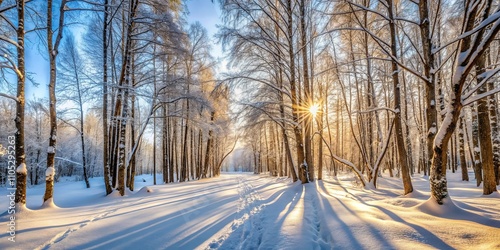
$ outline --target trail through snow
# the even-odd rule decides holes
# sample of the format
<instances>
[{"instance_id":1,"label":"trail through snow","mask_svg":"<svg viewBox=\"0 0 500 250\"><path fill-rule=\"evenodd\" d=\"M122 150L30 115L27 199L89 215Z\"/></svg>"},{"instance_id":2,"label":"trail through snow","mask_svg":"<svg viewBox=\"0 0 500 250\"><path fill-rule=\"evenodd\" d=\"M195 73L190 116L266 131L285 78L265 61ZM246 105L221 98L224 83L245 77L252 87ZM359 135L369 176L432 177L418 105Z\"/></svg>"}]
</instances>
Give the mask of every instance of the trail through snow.
<instances>
[{"instance_id":1,"label":"trail through snow","mask_svg":"<svg viewBox=\"0 0 500 250\"><path fill-rule=\"evenodd\" d=\"M477 249L500 249L500 213L498 207L499 195L481 196L481 190L472 183L457 182L450 178L450 190L455 206L452 214L435 214L433 208L426 205L428 194L428 182L425 178L413 177L414 185L418 191L408 197L400 196L401 182L396 178L381 178L378 190L365 190L357 186L351 174L306 184L291 183L289 179L242 173L226 173L219 177L197 181L153 186L150 175L137 178L146 182L136 182L139 191L121 197L114 194L105 198L101 179L92 179L92 189L84 189L82 182L68 182L56 183L54 201L59 207L40 209L44 186L28 188L28 206L31 210L18 214L16 243L8 243L6 233L1 234L0 249L229 249L405 249L409 248L428 249L472 248ZM7 207L6 199L1 199L0 206ZM1 220L8 220L4 213Z\"/></svg>"}]
</instances>

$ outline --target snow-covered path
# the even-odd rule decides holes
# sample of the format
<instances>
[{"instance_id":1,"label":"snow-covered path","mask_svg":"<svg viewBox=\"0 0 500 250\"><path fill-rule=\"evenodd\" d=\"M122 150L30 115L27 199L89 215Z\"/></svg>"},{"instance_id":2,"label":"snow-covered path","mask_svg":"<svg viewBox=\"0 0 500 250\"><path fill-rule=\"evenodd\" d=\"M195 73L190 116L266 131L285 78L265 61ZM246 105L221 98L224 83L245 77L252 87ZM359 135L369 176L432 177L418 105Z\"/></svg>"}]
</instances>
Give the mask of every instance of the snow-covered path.
<instances>
[{"instance_id":1,"label":"snow-covered path","mask_svg":"<svg viewBox=\"0 0 500 250\"><path fill-rule=\"evenodd\" d=\"M237 211L238 201L238 179L231 175L225 175L220 178L203 180L194 182L167 185L149 186L149 192L145 187L135 194L130 194L126 197L108 197L106 202L100 205L103 209L97 211L95 206L84 207L70 211L73 209L53 209L54 216L60 210L66 214L88 214L90 218L67 223L71 218L64 220L56 220L50 228L58 228L60 232L56 234L48 240L38 245L25 245L29 248L34 247L40 249L85 249L89 248L108 249L162 249L166 248L177 249L191 249L205 246L204 242L212 239L214 233L222 230L232 223ZM34 236L30 231L20 229L19 234L29 233L30 240ZM22 218L27 223L35 223L36 218ZM39 234L47 235L43 230Z\"/></svg>"},{"instance_id":2,"label":"snow-covered path","mask_svg":"<svg viewBox=\"0 0 500 250\"><path fill-rule=\"evenodd\" d=\"M292 183L287 179L242 173L234 173L211 179L166 185L146 186L150 180L135 183L141 190L123 197L103 195L102 180L94 179L90 190L84 189L81 182L57 183L55 197L58 208L39 209L43 186L30 188L28 192L28 205L34 210L23 212L17 220L18 226L16 244L8 243L6 233L1 235L0 249L259 249L404 249L408 248L429 249L471 248L478 249L500 249L500 213L496 207L499 197L479 197L480 190L468 184L461 183L459 188L450 187L450 191L456 204L462 208L442 218L431 215L428 208L421 205L427 198L426 189L428 185L425 179L414 178L414 186L423 193L417 192L410 197L399 197L399 179L393 178L380 180L384 188L376 190L364 190L359 188L347 177L341 181L332 179L306 184ZM5 200L1 200L0 205L4 206Z\"/></svg>"}]
</instances>

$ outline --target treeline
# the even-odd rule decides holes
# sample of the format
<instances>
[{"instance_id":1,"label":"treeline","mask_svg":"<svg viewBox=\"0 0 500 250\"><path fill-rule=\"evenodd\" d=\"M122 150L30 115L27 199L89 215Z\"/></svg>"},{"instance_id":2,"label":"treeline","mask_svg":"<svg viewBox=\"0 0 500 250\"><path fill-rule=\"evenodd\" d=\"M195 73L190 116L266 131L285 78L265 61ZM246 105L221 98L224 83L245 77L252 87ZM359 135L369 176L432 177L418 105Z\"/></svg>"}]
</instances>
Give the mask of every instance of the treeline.
<instances>
[{"instance_id":1,"label":"treeline","mask_svg":"<svg viewBox=\"0 0 500 250\"><path fill-rule=\"evenodd\" d=\"M335 175L339 169L346 168L353 172L363 186L377 186L377 179L383 170L401 177L405 195L412 192L411 174L419 172L429 176L432 198L441 205L447 197L446 169L462 170L464 180L468 180L467 169L473 167L478 186L482 181L484 194L491 194L499 183L500 153L500 141L498 123L498 78L500 14L497 0L445 1L384 1L259 0L253 1L235 0L227 1L221 0L225 24L218 34L230 52L232 63L240 69L227 76L234 86L244 89L248 94L238 100L247 119L248 148L252 148L255 168L260 171L269 171L275 175L288 175L305 183L321 177L326 167Z\"/></svg>"},{"instance_id":2,"label":"treeline","mask_svg":"<svg viewBox=\"0 0 500 250\"><path fill-rule=\"evenodd\" d=\"M26 205L26 186L28 182L34 185L45 179L44 207L53 203L53 187L55 179L63 175L79 175L90 188L89 177L103 176L107 195L115 190L124 196L126 189L134 190L134 175L145 173L163 173L163 180L153 180L163 183L200 179L220 174L222 163L234 147L236 139L231 136L231 122L228 116L229 88L215 79L215 61L210 54L210 43L206 30L198 23L187 25L185 7L181 1L140 0L56 1L32 0L1 0L0 5L1 22L0 35L0 67L2 74L2 118L1 143L6 148L8 136L15 135L16 203L20 209ZM49 59L49 83L44 83L25 68L27 46L38 46L43 57ZM26 100L25 90L30 81L41 83L39 89L48 84L48 100ZM2 167L2 177L8 174L7 166ZM2 164L8 155L2 154Z\"/></svg>"}]
</instances>

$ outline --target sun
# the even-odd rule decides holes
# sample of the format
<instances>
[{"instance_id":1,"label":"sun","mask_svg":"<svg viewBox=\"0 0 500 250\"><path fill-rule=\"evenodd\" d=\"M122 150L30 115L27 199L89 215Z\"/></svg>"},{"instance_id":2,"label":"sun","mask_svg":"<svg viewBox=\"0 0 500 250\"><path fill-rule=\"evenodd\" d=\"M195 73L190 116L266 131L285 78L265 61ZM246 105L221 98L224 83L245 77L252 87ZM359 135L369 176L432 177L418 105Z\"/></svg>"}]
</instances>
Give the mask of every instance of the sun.
<instances>
[{"instance_id":1,"label":"sun","mask_svg":"<svg viewBox=\"0 0 500 250\"><path fill-rule=\"evenodd\" d=\"M312 104L309 108L309 111L313 117L316 117L317 113L318 113L320 108L319 109L319 105L315 103L316 104Z\"/></svg>"}]
</instances>

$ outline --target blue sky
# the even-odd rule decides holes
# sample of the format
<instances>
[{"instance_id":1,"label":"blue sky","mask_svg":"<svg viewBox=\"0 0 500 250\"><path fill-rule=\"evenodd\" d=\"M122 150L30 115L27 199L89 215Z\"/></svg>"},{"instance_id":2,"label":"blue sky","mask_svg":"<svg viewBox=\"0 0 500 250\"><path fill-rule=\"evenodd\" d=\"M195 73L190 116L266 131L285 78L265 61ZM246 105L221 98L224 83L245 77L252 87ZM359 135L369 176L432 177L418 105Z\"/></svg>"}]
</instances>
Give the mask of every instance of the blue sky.
<instances>
[{"instance_id":1,"label":"blue sky","mask_svg":"<svg viewBox=\"0 0 500 250\"><path fill-rule=\"evenodd\" d=\"M209 37L212 41L212 54L215 58L219 58L223 56L222 47L218 44L216 44L216 40L214 36L217 32L216 24L221 24L220 16L221 12L218 1L216 0L213 1L209 0L187 0L187 6L189 11L188 22L191 23L198 21L207 29ZM218 70L220 71L224 66L225 61L223 61L219 66Z\"/></svg>"},{"instance_id":2,"label":"blue sky","mask_svg":"<svg viewBox=\"0 0 500 250\"><path fill-rule=\"evenodd\" d=\"M222 51L221 46L215 43L216 39L213 37L217 33L217 29L216 25L221 23L219 16L221 12L218 6L217 0L213 1L209 0L187 0L186 3L189 13L187 20L190 23L199 22L207 29L209 37L212 41L212 54L215 58L222 57ZM41 98L47 98L48 94L49 66L45 56L43 56L39 53L46 53L45 48L39 48L35 45L30 46L28 41L26 52L26 67L28 72L31 73L34 79L39 84L36 88L32 83L27 83L26 88L26 99ZM26 38L29 40L30 36L35 36L32 34Z\"/></svg>"},{"instance_id":3,"label":"blue sky","mask_svg":"<svg viewBox=\"0 0 500 250\"><path fill-rule=\"evenodd\" d=\"M198 21L206 28L210 37L213 38L213 36L217 31L216 25L221 23L219 17L221 12L219 8L217 1L213 2L210 0L187 0L187 6L189 11L188 22L192 23ZM216 52L220 54L220 46L214 46L214 57Z\"/></svg>"}]
</instances>

